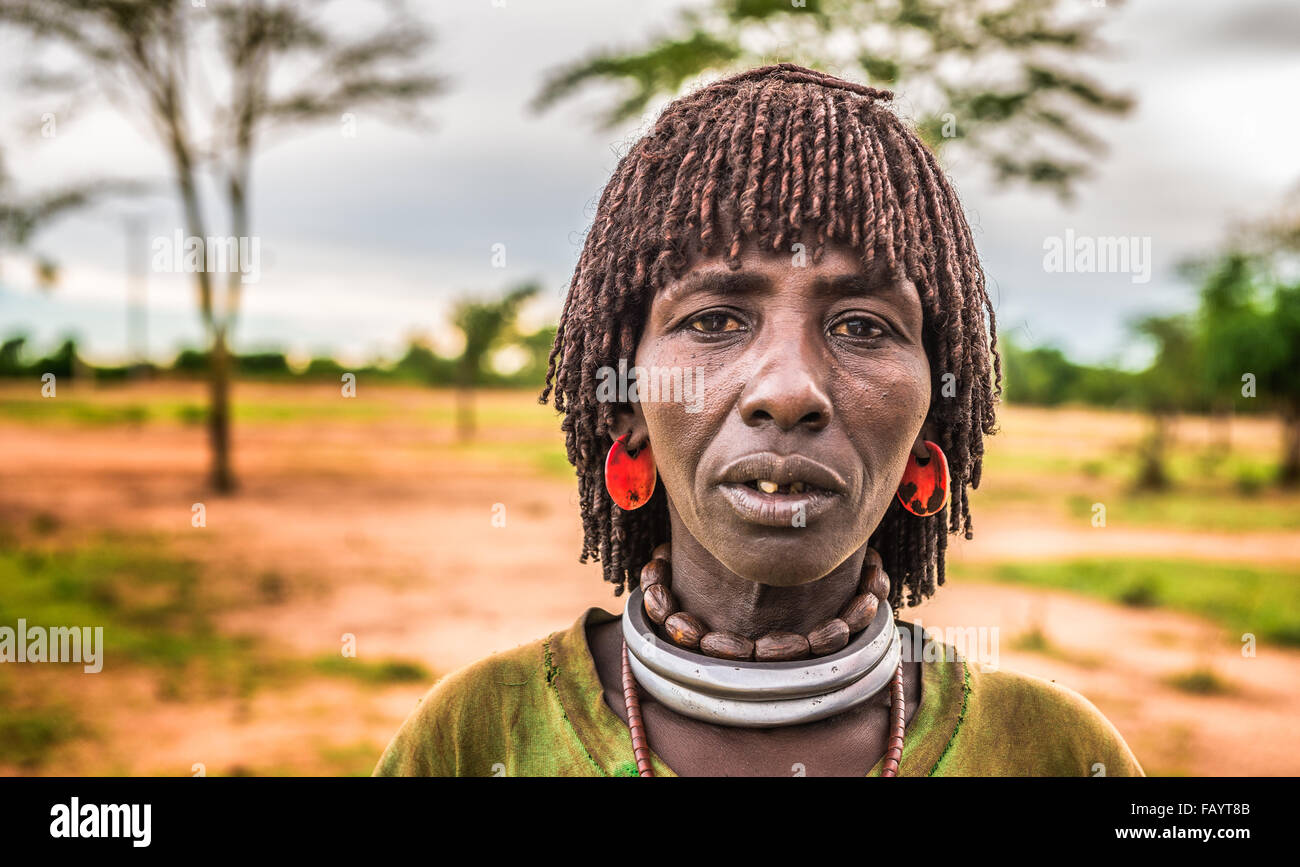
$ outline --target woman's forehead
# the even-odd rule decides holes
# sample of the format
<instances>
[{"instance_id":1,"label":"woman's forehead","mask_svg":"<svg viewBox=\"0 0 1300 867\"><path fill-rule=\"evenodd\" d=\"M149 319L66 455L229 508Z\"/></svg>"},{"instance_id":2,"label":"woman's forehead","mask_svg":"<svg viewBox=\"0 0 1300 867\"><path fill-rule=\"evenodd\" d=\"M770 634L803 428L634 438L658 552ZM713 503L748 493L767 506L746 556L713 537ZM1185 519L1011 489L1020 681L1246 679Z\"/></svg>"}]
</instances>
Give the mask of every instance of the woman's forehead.
<instances>
[{"instance_id":1,"label":"woman's forehead","mask_svg":"<svg viewBox=\"0 0 1300 867\"><path fill-rule=\"evenodd\" d=\"M654 297L669 301L704 284L742 286L747 282L760 286L763 281L774 282L801 276L809 278L809 282L828 284L827 288L847 295L854 287L893 286L910 286L911 282L902 272L890 267L884 257L878 255L866 262L862 253L844 242L827 241L814 262L815 241L805 239L792 245L790 250L761 250L753 239L745 239L739 256L733 261L722 253L702 254L697 250L687 258L685 266L678 276L657 289ZM723 280L730 275L746 275L744 279Z\"/></svg>"},{"instance_id":2,"label":"woman's forehead","mask_svg":"<svg viewBox=\"0 0 1300 867\"><path fill-rule=\"evenodd\" d=\"M761 249L758 233L740 232L740 268L751 267L763 261L774 262L781 258L844 271L855 271L869 277L874 281L905 279L905 275L890 269L884 257L874 256L869 260L864 251L877 245L876 233L893 236L894 227L882 218L874 233L863 234L860 250L840 238L820 237L822 230L817 221L808 221L784 239L780 248ZM731 200L724 198L716 204L717 230L711 238L711 252L703 252L700 228L694 225L683 246L686 262L682 275L697 267L707 267L726 259L736 228L736 206ZM777 223L782 217L761 206L755 216L756 222Z\"/></svg>"}]
</instances>

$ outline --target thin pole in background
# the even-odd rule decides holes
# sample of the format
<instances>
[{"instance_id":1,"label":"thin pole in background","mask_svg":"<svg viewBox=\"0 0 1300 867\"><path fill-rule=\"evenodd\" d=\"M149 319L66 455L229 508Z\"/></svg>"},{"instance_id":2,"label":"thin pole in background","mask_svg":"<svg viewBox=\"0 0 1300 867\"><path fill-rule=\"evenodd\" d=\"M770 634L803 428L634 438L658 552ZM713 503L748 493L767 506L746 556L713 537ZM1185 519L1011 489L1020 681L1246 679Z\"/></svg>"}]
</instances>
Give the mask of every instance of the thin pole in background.
<instances>
[{"instance_id":1,"label":"thin pole in background","mask_svg":"<svg viewBox=\"0 0 1300 867\"><path fill-rule=\"evenodd\" d=\"M147 248L144 221L139 215L129 215L123 219L126 249L127 299L127 352L128 364L132 376L138 378L145 374L148 362L147 271Z\"/></svg>"}]
</instances>

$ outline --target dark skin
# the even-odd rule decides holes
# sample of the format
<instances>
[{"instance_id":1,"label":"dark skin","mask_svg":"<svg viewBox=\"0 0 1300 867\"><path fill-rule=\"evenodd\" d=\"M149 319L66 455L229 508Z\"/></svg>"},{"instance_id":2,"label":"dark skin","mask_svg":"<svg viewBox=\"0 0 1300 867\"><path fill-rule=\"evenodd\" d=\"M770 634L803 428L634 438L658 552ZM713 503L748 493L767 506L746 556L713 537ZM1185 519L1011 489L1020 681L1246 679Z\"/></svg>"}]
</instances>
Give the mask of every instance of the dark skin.
<instances>
[{"instance_id":1,"label":"dark skin","mask_svg":"<svg viewBox=\"0 0 1300 867\"><path fill-rule=\"evenodd\" d=\"M652 300L634 362L635 366L691 368L703 377L699 393L682 400L640 401L620 408L610 440L627 433L632 450L651 444L660 483L667 493L671 526L672 590L681 607L714 628L754 638L773 629L806 633L837 614L856 591L868 541L893 499L910 452L924 457L930 394L930 368L922 340L923 312L915 284L877 268L867 272L851 249L831 243L818 264L782 253L746 251L736 272L719 257L698 257L681 279L661 289ZM643 717L652 749L679 775L789 776L802 770L806 775L864 775L882 758L889 733L889 693L886 689L864 705L820 722L765 730L712 725L681 716L641 692ZM804 455L832 469L845 484L830 506L801 526L769 526L740 513L723 494L718 476L725 465L755 452ZM588 637L608 706L626 723L621 680L621 624L617 621L589 629ZM903 663L907 720L913 716L921 698L919 662Z\"/></svg>"}]
</instances>

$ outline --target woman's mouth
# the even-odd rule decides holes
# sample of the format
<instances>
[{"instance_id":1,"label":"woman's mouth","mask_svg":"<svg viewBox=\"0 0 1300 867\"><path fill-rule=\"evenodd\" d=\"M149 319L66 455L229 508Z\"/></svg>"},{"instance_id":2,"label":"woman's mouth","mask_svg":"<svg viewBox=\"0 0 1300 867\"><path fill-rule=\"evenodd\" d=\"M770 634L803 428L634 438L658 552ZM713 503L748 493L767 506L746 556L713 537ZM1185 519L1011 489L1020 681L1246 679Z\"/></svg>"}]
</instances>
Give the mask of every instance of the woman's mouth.
<instances>
[{"instance_id":1,"label":"woman's mouth","mask_svg":"<svg viewBox=\"0 0 1300 867\"><path fill-rule=\"evenodd\" d=\"M780 483L767 479L752 479L745 482L726 482L719 485L720 489L734 510L746 521L770 527L803 527L833 506L839 494L803 481Z\"/></svg>"},{"instance_id":2,"label":"woman's mouth","mask_svg":"<svg viewBox=\"0 0 1300 867\"><path fill-rule=\"evenodd\" d=\"M796 481L786 484L782 484L766 479L754 479L744 483L747 487L769 494L784 494L809 492L814 493L821 492L830 493L811 484L800 481Z\"/></svg>"}]
</instances>

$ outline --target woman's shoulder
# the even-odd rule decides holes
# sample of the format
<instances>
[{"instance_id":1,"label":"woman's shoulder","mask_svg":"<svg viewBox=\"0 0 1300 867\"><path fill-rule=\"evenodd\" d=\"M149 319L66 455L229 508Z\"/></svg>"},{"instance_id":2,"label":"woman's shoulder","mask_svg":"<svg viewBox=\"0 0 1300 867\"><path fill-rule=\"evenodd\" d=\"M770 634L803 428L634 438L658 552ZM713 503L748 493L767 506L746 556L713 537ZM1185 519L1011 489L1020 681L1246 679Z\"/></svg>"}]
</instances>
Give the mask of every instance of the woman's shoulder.
<instances>
[{"instance_id":1,"label":"woman's shoulder","mask_svg":"<svg viewBox=\"0 0 1300 867\"><path fill-rule=\"evenodd\" d=\"M384 776L450 776L464 773L488 776L494 774L494 765L504 762L504 755L490 761L494 747L506 748L494 735L501 731L492 721L518 718L522 708L535 707L540 693L536 683L545 681L544 669L547 639L538 639L473 662L442 677L420 699L386 749L373 773Z\"/></svg>"},{"instance_id":2,"label":"woman's shoulder","mask_svg":"<svg viewBox=\"0 0 1300 867\"><path fill-rule=\"evenodd\" d=\"M986 668L973 661L965 663L969 679L967 706L953 744L962 748L945 756L938 770L944 774L1090 776L1142 776L1142 768L1114 724L1088 699L1075 690L1054 681L1011 670Z\"/></svg>"},{"instance_id":3,"label":"woman's shoulder","mask_svg":"<svg viewBox=\"0 0 1300 867\"><path fill-rule=\"evenodd\" d=\"M473 662L441 678L418 702L384 752L374 770L374 776L480 776L553 775L584 768L585 752L569 724L557 685L560 668L557 660L561 651L585 646L582 630L593 612L589 611L568 628ZM567 671L568 678L581 678L581 672Z\"/></svg>"}]
</instances>

